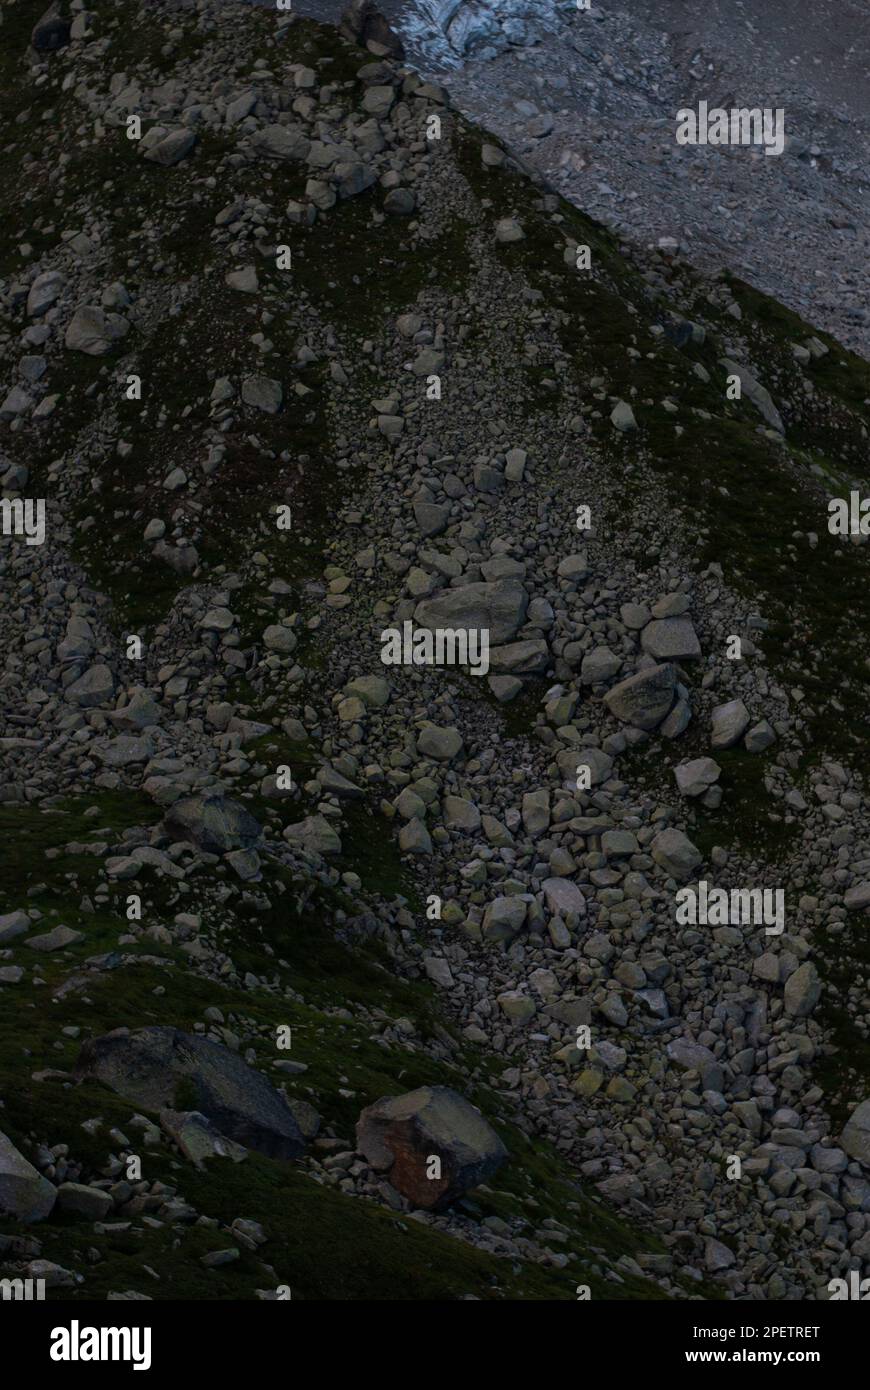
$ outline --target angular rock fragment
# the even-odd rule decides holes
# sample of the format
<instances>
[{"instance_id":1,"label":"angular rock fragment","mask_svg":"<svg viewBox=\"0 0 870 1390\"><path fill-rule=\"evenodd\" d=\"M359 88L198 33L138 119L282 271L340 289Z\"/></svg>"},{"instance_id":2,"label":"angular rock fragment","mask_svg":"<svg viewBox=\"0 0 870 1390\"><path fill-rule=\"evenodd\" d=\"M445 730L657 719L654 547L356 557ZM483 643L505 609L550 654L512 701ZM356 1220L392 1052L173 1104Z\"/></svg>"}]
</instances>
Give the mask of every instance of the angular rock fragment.
<instances>
[{"instance_id":1,"label":"angular rock fragment","mask_svg":"<svg viewBox=\"0 0 870 1390\"><path fill-rule=\"evenodd\" d=\"M611 688L604 697L604 703L617 718L642 730L651 731L661 724L668 714L673 704L676 686L676 669L671 663L644 669Z\"/></svg>"}]
</instances>

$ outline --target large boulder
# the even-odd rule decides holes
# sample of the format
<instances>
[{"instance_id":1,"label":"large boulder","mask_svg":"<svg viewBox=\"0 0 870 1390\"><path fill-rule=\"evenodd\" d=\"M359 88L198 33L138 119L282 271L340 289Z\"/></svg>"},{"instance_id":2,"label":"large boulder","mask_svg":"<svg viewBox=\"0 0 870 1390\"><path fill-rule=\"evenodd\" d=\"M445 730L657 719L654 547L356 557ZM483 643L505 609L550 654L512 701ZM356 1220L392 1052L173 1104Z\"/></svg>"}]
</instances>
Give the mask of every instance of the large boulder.
<instances>
[{"instance_id":1,"label":"large boulder","mask_svg":"<svg viewBox=\"0 0 870 1390\"><path fill-rule=\"evenodd\" d=\"M525 620L529 601L527 591L518 580L508 577L490 582L474 582L444 591L439 596L419 602L414 613L414 620L418 626L428 629L488 629L490 646L499 646L511 641Z\"/></svg>"},{"instance_id":2,"label":"large boulder","mask_svg":"<svg viewBox=\"0 0 870 1390\"><path fill-rule=\"evenodd\" d=\"M616 718L642 730L651 731L660 725L670 711L674 701L677 673L673 664L667 663L643 669L610 689L604 697L604 703Z\"/></svg>"},{"instance_id":3,"label":"large boulder","mask_svg":"<svg viewBox=\"0 0 870 1390\"><path fill-rule=\"evenodd\" d=\"M0 1214L28 1223L43 1220L52 1212L57 1196L57 1189L27 1161L6 1135L0 1132Z\"/></svg>"},{"instance_id":4,"label":"large boulder","mask_svg":"<svg viewBox=\"0 0 870 1390\"><path fill-rule=\"evenodd\" d=\"M175 802L166 812L165 823L167 831L178 839L190 841L206 852L220 854L235 850L252 848L260 839L262 832L259 822L240 804L218 793L183 798Z\"/></svg>"},{"instance_id":5,"label":"large boulder","mask_svg":"<svg viewBox=\"0 0 870 1390\"><path fill-rule=\"evenodd\" d=\"M426 1086L401 1096L382 1098L363 1111L357 1125L357 1148L373 1168L386 1174L392 1186L418 1209L442 1210L493 1175L507 1158L507 1151L496 1133L475 1107L450 1087Z\"/></svg>"},{"instance_id":6,"label":"large boulder","mask_svg":"<svg viewBox=\"0 0 870 1390\"><path fill-rule=\"evenodd\" d=\"M306 1144L297 1120L282 1095L258 1072L247 1066L237 1054L214 1041L165 1026L154 1026L131 1032L125 1028L84 1043L74 1068L77 1079L97 1079L131 1103L154 1112L179 1109L198 1111L229 1139L274 1158L293 1159L301 1155Z\"/></svg>"}]
</instances>

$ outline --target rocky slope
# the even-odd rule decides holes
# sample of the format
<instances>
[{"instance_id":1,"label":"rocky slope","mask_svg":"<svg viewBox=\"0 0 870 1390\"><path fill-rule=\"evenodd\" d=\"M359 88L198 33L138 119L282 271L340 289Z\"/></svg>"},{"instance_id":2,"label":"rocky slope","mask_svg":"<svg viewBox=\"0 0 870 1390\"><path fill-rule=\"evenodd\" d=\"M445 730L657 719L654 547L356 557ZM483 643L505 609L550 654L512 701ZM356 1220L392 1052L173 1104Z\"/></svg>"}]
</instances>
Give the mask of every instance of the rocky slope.
<instances>
[{"instance_id":1,"label":"rocky slope","mask_svg":"<svg viewBox=\"0 0 870 1390\"><path fill-rule=\"evenodd\" d=\"M622 244L449 106L445 92L388 58L289 14L198 5L96 3L35 30L42 6L18 0L3 9L3 194L16 211L2 253L2 488L6 502L46 499L46 543L3 536L0 991L0 1252L4 1273L44 1274L57 1298L548 1298L824 1298L830 1278L870 1262L866 909L870 900L870 827L863 786L867 605L866 549L829 533L827 499L866 486L867 364L741 280ZM383 630L404 624L491 630L491 673L381 663ZM680 924L676 893L702 878L726 888L784 890L786 926ZM434 1149L444 1172L421 1176Z\"/></svg>"}]
</instances>

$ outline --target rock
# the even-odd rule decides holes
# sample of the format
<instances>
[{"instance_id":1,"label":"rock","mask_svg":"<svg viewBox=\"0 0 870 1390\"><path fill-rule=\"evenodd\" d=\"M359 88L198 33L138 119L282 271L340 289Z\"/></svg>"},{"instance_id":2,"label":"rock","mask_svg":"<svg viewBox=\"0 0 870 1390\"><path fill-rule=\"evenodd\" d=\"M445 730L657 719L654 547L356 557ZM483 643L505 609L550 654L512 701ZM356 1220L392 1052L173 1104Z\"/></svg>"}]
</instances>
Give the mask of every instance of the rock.
<instances>
[{"instance_id":1,"label":"rock","mask_svg":"<svg viewBox=\"0 0 870 1390\"><path fill-rule=\"evenodd\" d=\"M650 622L642 632L641 643L643 650L659 661L680 661L686 659L695 659L701 656L700 644L690 619L683 617L674 617Z\"/></svg>"},{"instance_id":2,"label":"rock","mask_svg":"<svg viewBox=\"0 0 870 1390\"><path fill-rule=\"evenodd\" d=\"M495 237L497 242L503 244L515 243L525 239L525 234L519 222L513 218L505 218L498 221L495 230Z\"/></svg>"},{"instance_id":3,"label":"rock","mask_svg":"<svg viewBox=\"0 0 870 1390\"><path fill-rule=\"evenodd\" d=\"M816 967L812 962L806 961L790 975L785 985L784 1000L786 1011L794 1017L806 1017L813 1011L821 995L821 982Z\"/></svg>"},{"instance_id":4,"label":"rock","mask_svg":"<svg viewBox=\"0 0 870 1390\"><path fill-rule=\"evenodd\" d=\"M264 646L269 650L285 655L291 654L296 648L298 644L298 640L292 628L280 624L270 625L263 631L262 638Z\"/></svg>"},{"instance_id":5,"label":"rock","mask_svg":"<svg viewBox=\"0 0 870 1390\"><path fill-rule=\"evenodd\" d=\"M384 201L384 210L394 216L411 216L416 209L416 199L414 193L409 189L401 187L389 191Z\"/></svg>"},{"instance_id":6,"label":"rock","mask_svg":"<svg viewBox=\"0 0 870 1390\"><path fill-rule=\"evenodd\" d=\"M358 161L343 161L336 164L334 171L336 180L335 186L338 197L344 199L357 196L373 185L378 180L375 171L369 166Z\"/></svg>"},{"instance_id":7,"label":"rock","mask_svg":"<svg viewBox=\"0 0 870 1390\"><path fill-rule=\"evenodd\" d=\"M357 1149L375 1170L387 1174L390 1184L414 1206L426 1210L442 1210L491 1177L508 1157L505 1146L478 1110L456 1091L443 1086L426 1086L401 1096L383 1098L362 1111L357 1127Z\"/></svg>"},{"instance_id":8,"label":"rock","mask_svg":"<svg viewBox=\"0 0 870 1390\"><path fill-rule=\"evenodd\" d=\"M541 885L548 911L552 914L564 918L573 916L578 919L586 916L586 901L579 887L569 879L558 877L549 877Z\"/></svg>"},{"instance_id":9,"label":"rock","mask_svg":"<svg viewBox=\"0 0 870 1390\"><path fill-rule=\"evenodd\" d=\"M283 398L283 389L279 381L258 374L245 378L242 383L241 392L242 401L247 405L270 414L275 414L280 410Z\"/></svg>"},{"instance_id":10,"label":"rock","mask_svg":"<svg viewBox=\"0 0 870 1390\"><path fill-rule=\"evenodd\" d=\"M481 932L486 941L503 942L512 940L521 930L526 918L527 904L520 896L500 896L489 903L484 913Z\"/></svg>"},{"instance_id":11,"label":"rock","mask_svg":"<svg viewBox=\"0 0 870 1390\"><path fill-rule=\"evenodd\" d=\"M154 1026L132 1032L122 1029L84 1043L74 1068L77 1079L91 1078L100 1081L132 1104L157 1112L175 1108L177 1093L192 1095L195 1108L226 1137L275 1159L293 1159L302 1155L306 1143L295 1117L281 1095L256 1071L246 1065L238 1055L222 1045L172 1027Z\"/></svg>"},{"instance_id":12,"label":"rock","mask_svg":"<svg viewBox=\"0 0 870 1390\"><path fill-rule=\"evenodd\" d=\"M82 708L93 708L107 703L114 695L115 682L111 671L105 664L96 664L83 673L80 678L68 686L65 693L68 701Z\"/></svg>"},{"instance_id":13,"label":"rock","mask_svg":"<svg viewBox=\"0 0 870 1390\"><path fill-rule=\"evenodd\" d=\"M776 734L767 720L762 720L746 733L744 739L744 746L749 753L762 753L776 741Z\"/></svg>"},{"instance_id":14,"label":"rock","mask_svg":"<svg viewBox=\"0 0 870 1390\"><path fill-rule=\"evenodd\" d=\"M668 1058L684 1071L694 1071L698 1073L705 1089L720 1090L724 1082L723 1071L713 1052L703 1045L684 1038L677 1038L668 1043L666 1050Z\"/></svg>"},{"instance_id":15,"label":"rock","mask_svg":"<svg viewBox=\"0 0 870 1390\"><path fill-rule=\"evenodd\" d=\"M18 386L13 386L0 405L0 420L10 420L27 413L32 409L34 402L32 396Z\"/></svg>"},{"instance_id":16,"label":"rock","mask_svg":"<svg viewBox=\"0 0 870 1390\"><path fill-rule=\"evenodd\" d=\"M399 847L402 853L423 854L431 854L433 849L431 837L423 821L417 818L412 818L401 828L398 838Z\"/></svg>"},{"instance_id":17,"label":"rock","mask_svg":"<svg viewBox=\"0 0 870 1390\"><path fill-rule=\"evenodd\" d=\"M615 717L638 728L648 731L656 728L667 716L673 703L676 685L676 669L671 663L642 670L611 688L604 697L604 703Z\"/></svg>"},{"instance_id":18,"label":"rock","mask_svg":"<svg viewBox=\"0 0 870 1390\"><path fill-rule=\"evenodd\" d=\"M450 989L455 988L455 981L447 960L442 957L424 956L423 963L427 976L431 980L441 988Z\"/></svg>"},{"instance_id":19,"label":"rock","mask_svg":"<svg viewBox=\"0 0 870 1390\"><path fill-rule=\"evenodd\" d=\"M114 1208L113 1199L107 1191L76 1182L63 1182L57 1190L57 1207L59 1211L93 1221L102 1221Z\"/></svg>"},{"instance_id":20,"label":"rock","mask_svg":"<svg viewBox=\"0 0 870 1390\"><path fill-rule=\"evenodd\" d=\"M720 1272L733 1266L736 1262L734 1253L726 1246L716 1239L708 1237L705 1243L705 1254L704 1258L705 1266L709 1271Z\"/></svg>"},{"instance_id":21,"label":"rock","mask_svg":"<svg viewBox=\"0 0 870 1390\"><path fill-rule=\"evenodd\" d=\"M669 827L659 833L653 840L651 846L651 854L656 863L669 875L679 881L685 881L703 861L703 855L684 833L675 828Z\"/></svg>"},{"instance_id":22,"label":"rock","mask_svg":"<svg viewBox=\"0 0 870 1390\"><path fill-rule=\"evenodd\" d=\"M144 152L144 158L149 161L167 167L177 164L190 153L196 142L196 134L188 128L180 128L170 132Z\"/></svg>"},{"instance_id":23,"label":"rock","mask_svg":"<svg viewBox=\"0 0 870 1390\"><path fill-rule=\"evenodd\" d=\"M536 1005L532 999L518 991L507 991L497 996L497 1002L502 1011L511 1022L522 1024L529 1022L534 1016L536 1012Z\"/></svg>"},{"instance_id":24,"label":"rock","mask_svg":"<svg viewBox=\"0 0 870 1390\"><path fill-rule=\"evenodd\" d=\"M183 575L188 575L194 573L199 563L199 557L196 548L190 544L170 545L161 539L153 548L153 556L163 562L176 573Z\"/></svg>"},{"instance_id":25,"label":"rock","mask_svg":"<svg viewBox=\"0 0 870 1390\"><path fill-rule=\"evenodd\" d=\"M449 762L458 755L462 749L463 743L462 736L456 728L439 728L433 725L429 725L420 731L417 740L417 746L420 754L440 762Z\"/></svg>"},{"instance_id":26,"label":"rock","mask_svg":"<svg viewBox=\"0 0 870 1390\"><path fill-rule=\"evenodd\" d=\"M456 629L488 629L490 644L496 647L510 642L525 620L529 602L527 591L516 579L505 578L490 582L476 582L447 590L433 598L424 600L415 607L414 620L417 626L429 629L441 628Z\"/></svg>"},{"instance_id":27,"label":"rock","mask_svg":"<svg viewBox=\"0 0 870 1390\"><path fill-rule=\"evenodd\" d=\"M312 815L297 823L286 826L283 831L283 837L289 844L298 845L307 852L322 855L337 854L341 852L341 840L339 834L327 819L321 815Z\"/></svg>"},{"instance_id":28,"label":"rock","mask_svg":"<svg viewBox=\"0 0 870 1390\"><path fill-rule=\"evenodd\" d=\"M53 3L44 13L35 25L31 33L31 45L37 53L47 53L54 52L68 44L71 36L71 21L62 14L58 3Z\"/></svg>"},{"instance_id":29,"label":"rock","mask_svg":"<svg viewBox=\"0 0 870 1390\"><path fill-rule=\"evenodd\" d=\"M360 699L367 708L382 708L388 703L390 696L390 688L387 680L379 676L363 676L353 679L345 688L345 694Z\"/></svg>"},{"instance_id":30,"label":"rock","mask_svg":"<svg viewBox=\"0 0 870 1390\"><path fill-rule=\"evenodd\" d=\"M729 375L736 375L739 379L742 393L751 401L768 425L780 433L784 433L785 429L782 419L769 393L746 368L727 358L722 358L719 363Z\"/></svg>"},{"instance_id":31,"label":"rock","mask_svg":"<svg viewBox=\"0 0 870 1390\"><path fill-rule=\"evenodd\" d=\"M259 290L259 282L256 267L251 265L242 267L234 271L227 272L225 276L225 282L227 286L241 293L254 294Z\"/></svg>"},{"instance_id":32,"label":"rock","mask_svg":"<svg viewBox=\"0 0 870 1390\"><path fill-rule=\"evenodd\" d=\"M582 684L600 684L605 683L618 673L622 665L622 659L605 647L596 647L583 658L580 671L580 680Z\"/></svg>"},{"instance_id":33,"label":"rock","mask_svg":"<svg viewBox=\"0 0 870 1390\"><path fill-rule=\"evenodd\" d=\"M304 161L309 154L311 142L299 127L295 127L272 124L264 127L252 136L252 145L256 153L264 157L284 161Z\"/></svg>"},{"instance_id":34,"label":"rock","mask_svg":"<svg viewBox=\"0 0 870 1390\"><path fill-rule=\"evenodd\" d=\"M535 674L546 670L550 659L549 650L545 641L541 639L530 639L501 646L492 647L489 654L490 668L495 674Z\"/></svg>"},{"instance_id":35,"label":"rock","mask_svg":"<svg viewBox=\"0 0 870 1390\"><path fill-rule=\"evenodd\" d=\"M840 1144L848 1155L866 1166L870 1167L870 1100L864 1100L852 1112L839 1138ZM0 1193L2 1193L2 1178L0 1178Z\"/></svg>"},{"instance_id":36,"label":"rock","mask_svg":"<svg viewBox=\"0 0 870 1390\"><path fill-rule=\"evenodd\" d=\"M870 881L864 881L853 885L847 890L844 896L844 905L848 911L862 911L870 907ZM0 941L3 941L2 928L2 923L4 919L0 919Z\"/></svg>"},{"instance_id":37,"label":"rock","mask_svg":"<svg viewBox=\"0 0 870 1390\"><path fill-rule=\"evenodd\" d=\"M64 949L84 939L84 934L62 924L58 924L51 931L28 938L24 944L30 949L46 953Z\"/></svg>"},{"instance_id":38,"label":"rock","mask_svg":"<svg viewBox=\"0 0 870 1390\"><path fill-rule=\"evenodd\" d=\"M462 797L451 795L446 795L443 800L442 807L445 825L449 828L471 833L476 831L480 828L481 820L480 812L473 803Z\"/></svg>"},{"instance_id":39,"label":"rock","mask_svg":"<svg viewBox=\"0 0 870 1390\"><path fill-rule=\"evenodd\" d=\"M367 88L362 101L362 109L368 114L380 119L385 118L389 113L395 101L395 91L391 85L372 85Z\"/></svg>"},{"instance_id":40,"label":"rock","mask_svg":"<svg viewBox=\"0 0 870 1390\"><path fill-rule=\"evenodd\" d=\"M449 522L450 512L448 506L422 501L418 501L413 504L414 517L419 530L424 537L431 537L439 534L445 530ZM382 420L395 418L402 427L405 422L399 417L379 417L379 427Z\"/></svg>"},{"instance_id":41,"label":"rock","mask_svg":"<svg viewBox=\"0 0 870 1390\"><path fill-rule=\"evenodd\" d=\"M581 551L562 558L557 567L557 574L559 578L575 581L585 578L588 573L588 562L586 552Z\"/></svg>"},{"instance_id":42,"label":"rock","mask_svg":"<svg viewBox=\"0 0 870 1390\"><path fill-rule=\"evenodd\" d=\"M66 278L61 272L49 270L37 276L32 284L27 297L26 310L28 316L33 317L39 316L48 310L60 296L66 284Z\"/></svg>"},{"instance_id":43,"label":"rock","mask_svg":"<svg viewBox=\"0 0 870 1390\"><path fill-rule=\"evenodd\" d=\"M623 401L619 401L612 411L610 418L614 428L621 432L629 432L637 429L637 422L632 409L630 405Z\"/></svg>"},{"instance_id":44,"label":"rock","mask_svg":"<svg viewBox=\"0 0 870 1390\"><path fill-rule=\"evenodd\" d=\"M125 336L129 329L129 321L120 315L105 312L100 306L86 305L78 308L67 327L65 335L65 347L69 350L78 351L94 356L108 353L113 343Z\"/></svg>"},{"instance_id":45,"label":"rock","mask_svg":"<svg viewBox=\"0 0 870 1390\"><path fill-rule=\"evenodd\" d=\"M200 1170L204 1170L206 1160L214 1158L229 1158L235 1162L243 1161L247 1154L247 1149L229 1139L204 1115L197 1111L178 1111L166 1109L161 1111L159 1117L162 1128L178 1146L182 1154Z\"/></svg>"},{"instance_id":46,"label":"rock","mask_svg":"<svg viewBox=\"0 0 870 1390\"><path fill-rule=\"evenodd\" d=\"M703 757L680 764L674 768L674 773L680 793L687 797L697 797L703 795L706 790L717 782L721 773L721 768L712 758Z\"/></svg>"},{"instance_id":47,"label":"rock","mask_svg":"<svg viewBox=\"0 0 870 1390\"><path fill-rule=\"evenodd\" d=\"M178 839L192 842L205 852L219 854L234 850L251 848L261 839L262 829L259 823L241 804L218 793L206 793L202 795L186 797L176 801L166 811L164 822L168 832Z\"/></svg>"},{"instance_id":48,"label":"rock","mask_svg":"<svg viewBox=\"0 0 870 1390\"><path fill-rule=\"evenodd\" d=\"M735 699L714 709L712 713L712 746L717 749L726 749L734 746L740 741L751 722L751 716L742 700Z\"/></svg>"},{"instance_id":49,"label":"rock","mask_svg":"<svg viewBox=\"0 0 870 1390\"><path fill-rule=\"evenodd\" d=\"M0 1213L25 1223L31 1223L43 1220L50 1214L56 1202L57 1194L56 1188L28 1162L4 1133L0 1132Z\"/></svg>"},{"instance_id":50,"label":"rock","mask_svg":"<svg viewBox=\"0 0 870 1390\"><path fill-rule=\"evenodd\" d=\"M25 912L19 910L0 916L0 947L26 933L31 927L31 920Z\"/></svg>"}]
</instances>

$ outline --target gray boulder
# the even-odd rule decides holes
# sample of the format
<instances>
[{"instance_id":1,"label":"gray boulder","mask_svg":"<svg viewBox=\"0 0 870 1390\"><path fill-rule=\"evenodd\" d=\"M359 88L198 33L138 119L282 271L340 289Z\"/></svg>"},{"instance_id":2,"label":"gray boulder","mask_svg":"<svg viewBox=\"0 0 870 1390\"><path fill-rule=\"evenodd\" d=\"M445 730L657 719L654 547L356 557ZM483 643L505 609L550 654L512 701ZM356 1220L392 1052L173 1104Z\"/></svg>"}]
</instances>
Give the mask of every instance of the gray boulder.
<instances>
[{"instance_id":1,"label":"gray boulder","mask_svg":"<svg viewBox=\"0 0 870 1390\"><path fill-rule=\"evenodd\" d=\"M491 647L510 643L525 620L529 602L527 590L515 579L509 577L491 582L475 582L445 591L436 597L422 601L415 607L414 620L418 626L429 629L488 629Z\"/></svg>"},{"instance_id":2,"label":"gray boulder","mask_svg":"<svg viewBox=\"0 0 870 1390\"><path fill-rule=\"evenodd\" d=\"M719 361L729 375L736 375L740 381L742 393L751 401L767 424L780 433L784 433L785 428L781 417L769 393L746 368L725 357Z\"/></svg>"},{"instance_id":3,"label":"gray boulder","mask_svg":"<svg viewBox=\"0 0 870 1390\"><path fill-rule=\"evenodd\" d=\"M678 788L682 795L688 797L697 797L703 795L706 790L718 781L722 769L715 761L707 756L676 765L674 773Z\"/></svg>"},{"instance_id":4,"label":"gray boulder","mask_svg":"<svg viewBox=\"0 0 870 1390\"><path fill-rule=\"evenodd\" d=\"M613 687L604 697L604 703L615 717L640 729L648 731L656 728L668 715L674 700L676 684L676 669L671 663L644 669Z\"/></svg>"},{"instance_id":5,"label":"gray boulder","mask_svg":"<svg viewBox=\"0 0 870 1390\"><path fill-rule=\"evenodd\" d=\"M821 981L815 966L812 962L806 961L790 975L785 985L784 1000L786 1011L794 1017L805 1017L813 1011L821 995Z\"/></svg>"},{"instance_id":6,"label":"gray boulder","mask_svg":"<svg viewBox=\"0 0 870 1390\"><path fill-rule=\"evenodd\" d=\"M252 848L260 839L263 831L259 823L241 804L216 793L183 798L175 802L165 813L165 824L167 831L178 839L190 841L208 853L221 854L242 848Z\"/></svg>"},{"instance_id":7,"label":"gray boulder","mask_svg":"<svg viewBox=\"0 0 870 1390\"><path fill-rule=\"evenodd\" d=\"M47 53L56 51L70 42L71 32L71 20L62 14L59 3L53 3L38 20L31 33L31 45L37 53Z\"/></svg>"},{"instance_id":8,"label":"gray boulder","mask_svg":"<svg viewBox=\"0 0 870 1390\"><path fill-rule=\"evenodd\" d=\"M357 1127L357 1148L375 1170L386 1174L391 1185L415 1207L427 1210L442 1210L492 1176L509 1156L495 1131L474 1106L456 1091L442 1086L425 1086L403 1096L382 1098L362 1111Z\"/></svg>"},{"instance_id":9,"label":"gray boulder","mask_svg":"<svg viewBox=\"0 0 870 1390\"><path fill-rule=\"evenodd\" d=\"M196 135L192 130L185 128L180 128L170 132L144 152L144 158L149 161L167 167L177 164L192 150L196 142Z\"/></svg>"},{"instance_id":10,"label":"gray boulder","mask_svg":"<svg viewBox=\"0 0 870 1390\"><path fill-rule=\"evenodd\" d=\"M79 307L75 312L67 327L65 335L65 346L68 350L79 351L91 356L104 355L110 350L111 346L128 332L130 326L128 320L120 315L107 313L99 306L85 305Z\"/></svg>"},{"instance_id":11,"label":"gray boulder","mask_svg":"<svg viewBox=\"0 0 870 1390\"><path fill-rule=\"evenodd\" d=\"M698 658L702 654L698 638L691 621L686 617L680 616L651 621L642 632L641 644L645 652L660 661L676 661Z\"/></svg>"},{"instance_id":12,"label":"gray boulder","mask_svg":"<svg viewBox=\"0 0 870 1390\"><path fill-rule=\"evenodd\" d=\"M736 699L715 708L712 713L712 746L720 750L735 746L741 739L751 723L751 716L742 700Z\"/></svg>"},{"instance_id":13,"label":"gray boulder","mask_svg":"<svg viewBox=\"0 0 870 1390\"><path fill-rule=\"evenodd\" d=\"M50 1214L56 1202L57 1194L56 1188L28 1162L4 1133L0 1132L0 1213L26 1223L43 1220Z\"/></svg>"},{"instance_id":14,"label":"gray boulder","mask_svg":"<svg viewBox=\"0 0 870 1390\"><path fill-rule=\"evenodd\" d=\"M679 881L688 879L692 873L703 861L703 855L682 831L671 827L660 832L652 841L651 851L654 861L668 874Z\"/></svg>"},{"instance_id":15,"label":"gray boulder","mask_svg":"<svg viewBox=\"0 0 870 1390\"><path fill-rule=\"evenodd\" d=\"M482 926L482 934L485 940L498 942L511 941L520 931L525 921L527 910L527 904L520 896L501 896L494 899L485 909Z\"/></svg>"},{"instance_id":16,"label":"gray boulder","mask_svg":"<svg viewBox=\"0 0 870 1390\"><path fill-rule=\"evenodd\" d=\"M68 701L83 708L92 708L106 703L113 697L115 685L113 676L109 667L104 664L95 664L83 673L83 675L66 689L66 697Z\"/></svg>"},{"instance_id":17,"label":"gray boulder","mask_svg":"<svg viewBox=\"0 0 870 1390\"><path fill-rule=\"evenodd\" d=\"M171 1027L155 1026L132 1032L122 1029L84 1043L74 1068L77 1080L96 1079L131 1103L151 1111L174 1109L180 1099L184 1107L197 1110L230 1140L274 1158L297 1159L306 1147L302 1131L286 1101L260 1073L247 1066L237 1054L213 1041Z\"/></svg>"}]
</instances>

